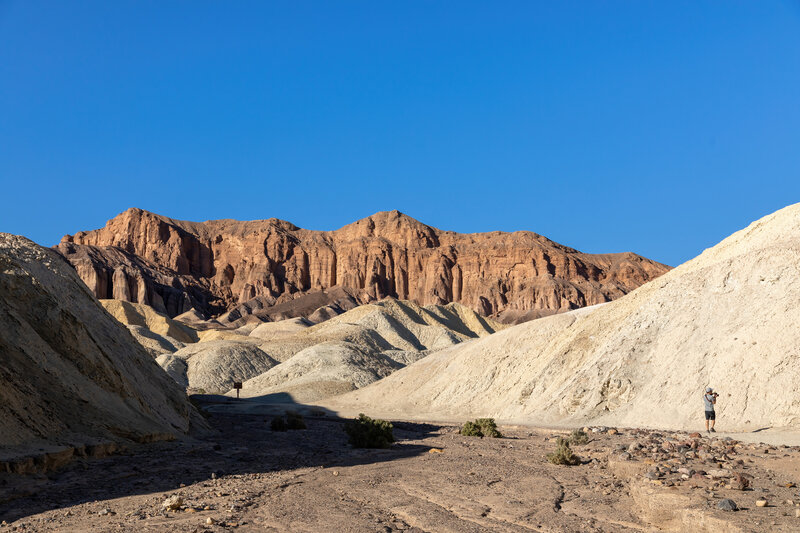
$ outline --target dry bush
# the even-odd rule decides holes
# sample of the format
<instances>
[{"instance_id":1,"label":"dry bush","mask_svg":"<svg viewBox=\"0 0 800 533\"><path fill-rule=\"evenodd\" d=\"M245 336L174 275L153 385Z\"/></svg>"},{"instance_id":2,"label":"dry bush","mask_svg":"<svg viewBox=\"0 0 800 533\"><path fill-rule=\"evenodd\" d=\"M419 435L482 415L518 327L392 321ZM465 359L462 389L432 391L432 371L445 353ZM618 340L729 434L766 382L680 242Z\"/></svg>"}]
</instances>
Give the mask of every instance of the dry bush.
<instances>
[{"instance_id":1,"label":"dry bush","mask_svg":"<svg viewBox=\"0 0 800 533\"><path fill-rule=\"evenodd\" d=\"M588 435L583 431L579 429L574 429L569 437L569 444L574 445L580 445L588 443L589 439Z\"/></svg>"},{"instance_id":2,"label":"dry bush","mask_svg":"<svg viewBox=\"0 0 800 533\"><path fill-rule=\"evenodd\" d=\"M460 434L466 436L488 437L495 438L501 438L502 434L497 430L497 426L493 418L480 418L471 422L469 421L464 424L460 430Z\"/></svg>"},{"instance_id":3,"label":"dry bush","mask_svg":"<svg viewBox=\"0 0 800 533\"><path fill-rule=\"evenodd\" d=\"M557 441L557 446L556 451L547 455L547 460L551 463L558 465L576 465L580 464L580 458L573 453L569 445L569 440L559 437Z\"/></svg>"},{"instance_id":4,"label":"dry bush","mask_svg":"<svg viewBox=\"0 0 800 533\"><path fill-rule=\"evenodd\" d=\"M307 426L302 416L298 413L294 411L286 411L287 426L289 430L300 430L307 429Z\"/></svg>"},{"instance_id":5,"label":"dry bush","mask_svg":"<svg viewBox=\"0 0 800 533\"><path fill-rule=\"evenodd\" d=\"M350 444L357 448L388 448L395 440L393 436L393 427L391 423L383 420L374 420L362 413L354 420L348 421L343 428L348 435Z\"/></svg>"},{"instance_id":6,"label":"dry bush","mask_svg":"<svg viewBox=\"0 0 800 533\"><path fill-rule=\"evenodd\" d=\"M270 427L272 431L288 431L288 426L286 422L282 416L278 416L273 418L271 422Z\"/></svg>"}]
</instances>

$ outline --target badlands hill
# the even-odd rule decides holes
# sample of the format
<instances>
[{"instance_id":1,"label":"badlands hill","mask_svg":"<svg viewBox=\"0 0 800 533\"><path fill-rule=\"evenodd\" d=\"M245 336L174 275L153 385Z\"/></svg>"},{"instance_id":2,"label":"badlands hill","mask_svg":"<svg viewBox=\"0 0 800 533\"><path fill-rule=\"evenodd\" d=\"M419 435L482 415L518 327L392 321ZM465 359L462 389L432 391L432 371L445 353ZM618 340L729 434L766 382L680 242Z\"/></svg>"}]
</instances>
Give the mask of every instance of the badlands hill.
<instances>
[{"instance_id":1,"label":"badlands hill","mask_svg":"<svg viewBox=\"0 0 800 533\"><path fill-rule=\"evenodd\" d=\"M23 456L59 450L61 454L81 453L85 446L127 440L144 441L186 433L192 424L203 424L183 393L134 340L130 333L103 309L67 262L55 252L45 249L22 237L0 233L0 396L0 463Z\"/></svg>"},{"instance_id":2,"label":"badlands hill","mask_svg":"<svg viewBox=\"0 0 800 533\"><path fill-rule=\"evenodd\" d=\"M750 430L768 427L800 427L800 260L800 203L765 217L688 262L614 302L518 325L487 337L439 351L370 386L330 401L329 406L348 413L369 407L374 415L422 419L462 419L483 416L541 424L568 425L589 421L611 425L698 429L703 425L701 394L708 384L721 392L717 409L720 428Z\"/></svg>"},{"instance_id":3,"label":"badlands hill","mask_svg":"<svg viewBox=\"0 0 800 533\"><path fill-rule=\"evenodd\" d=\"M666 272L670 268L631 253L593 255L579 252L531 232L462 234L435 229L396 211L379 213L334 231L310 231L276 219L245 222L220 220L198 223L171 219L138 209L130 209L109 221L104 228L65 236L56 249L73 264L78 273L98 298L110 298L147 304L173 317L196 309L206 317L232 312L226 319L233 323L252 312L283 304L313 294L312 303L289 304L271 320L298 317L330 303L332 315L357 305L389 297L410 300L423 305L457 302L483 314L510 323L613 300Z\"/></svg>"},{"instance_id":4,"label":"badlands hill","mask_svg":"<svg viewBox=\"0 0 800 533\"><path fill-rule=\"evenodd\" d=\"M199 337L197 330L170 318L149 306L120 300L106 300L99 300L99 302L114 318L127 327L133 336L145 349L151 356L155 357L163 353L173 352L183 347L187 344L197 342Z\"/></svg>"},{"instance_id":5,"label":"badlands hill","mask_svg":"<svg viewBox=\"0 0 800 533\"><path fill-rule=\"evenodd\" d=\"M459 304L420 307L412 302L388 299L374 304L364 305L317 325L290 335L281 336L261 345L263 350L284 362L245 382L241 392L243 397L260 397L282 393L291 395L292 401L309 402L357 389L383 378L395 371L426 356L430 352L489 335L503 328L502 324L483 317ZM250 335L259 334L255 329Z\"/></svg>"},{"instance_id":6,"label":"badlands hill","mask_svg":"<svg viewBox=\"0 0 800 533\"><path fill-rule=\"evenodd\" d=\"M291 394L295 401L311 401L363 387L425 356L429 352L490 334L506 327L459 304L421 307L411 302L387 299L382 301L361 306L318 324L299 318L242 327L232 330L208 330L199 332L199 342L164 351L157 358L158 363L180 384L193 392L227 393L236 381L244 382L243 397L265 396L281 393Z\"/></svg>"}]
</instances>

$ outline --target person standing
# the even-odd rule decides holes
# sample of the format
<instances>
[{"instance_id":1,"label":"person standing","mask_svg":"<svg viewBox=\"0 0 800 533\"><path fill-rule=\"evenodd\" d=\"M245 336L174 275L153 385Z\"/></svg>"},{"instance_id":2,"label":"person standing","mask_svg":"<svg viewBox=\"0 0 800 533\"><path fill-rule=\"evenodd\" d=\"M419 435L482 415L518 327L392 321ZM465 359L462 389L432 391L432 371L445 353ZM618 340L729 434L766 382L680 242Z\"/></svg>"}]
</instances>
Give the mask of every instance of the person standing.
<instances>
[{"instance_id":1,"label":"person standing","mask_svg":"<svg viewBox=\"0 0 800 533\"><path fill-rule=\"evenodd\" d=\"M709 433L716 432L714 428L715 422L715 407L718 395L711 387L707 387L703 398L704 402L706 431Z\"/></svg>"}]
</instances>

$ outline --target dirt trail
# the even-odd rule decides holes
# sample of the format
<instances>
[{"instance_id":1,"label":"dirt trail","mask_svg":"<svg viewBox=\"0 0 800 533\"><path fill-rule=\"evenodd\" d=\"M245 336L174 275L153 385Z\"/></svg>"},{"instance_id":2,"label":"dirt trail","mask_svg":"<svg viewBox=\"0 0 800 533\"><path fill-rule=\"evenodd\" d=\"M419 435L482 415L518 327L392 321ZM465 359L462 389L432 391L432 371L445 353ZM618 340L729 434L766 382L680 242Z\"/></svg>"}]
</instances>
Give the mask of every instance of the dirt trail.
<instances>
[{"instance_id":1,"label":"dirt trail","mask_svg":"<svg viewBox=\"0 0 800 533\"><path fill-rule=\"evenodd\" d=\"M341 420L322 416L307 418L308 429L283 433L269 431L270 416L231 413L210 415L210 424L220 432L211 439L149 445L119 456L79 461L46 477L0 476L0 519L9 522L0 531L326 531L596 531L651 531L656 524L668 530L723 531L796 531L800 523L787 499L799 502L798 489L784 486L797 481L798 472L783 470L800 459L799 448L744 444L720 439L697 438L697 453L678 447L667 453L662 448L688 439L688 435L634 430L590 433L590 443L574 447L584 464L571 468L549 464L544 458L558 432L520 427L501 427L507 438L483 439L460 436L456 426L395 422L396 444L387 450L358 450L348 447ZM731 478L698 475L683 480L679 467L725 476L736 470L752 476L753 490L744 492L725 488ZM716 508L719 500L730 496L745 510L727 513ZM161 503L174 494L184 499L179 511L163 511ZM766 496L771 506L758 508L754 501ZM632 443L642 443L642 448L625 456Z\"/></svg>"}]
</instances>

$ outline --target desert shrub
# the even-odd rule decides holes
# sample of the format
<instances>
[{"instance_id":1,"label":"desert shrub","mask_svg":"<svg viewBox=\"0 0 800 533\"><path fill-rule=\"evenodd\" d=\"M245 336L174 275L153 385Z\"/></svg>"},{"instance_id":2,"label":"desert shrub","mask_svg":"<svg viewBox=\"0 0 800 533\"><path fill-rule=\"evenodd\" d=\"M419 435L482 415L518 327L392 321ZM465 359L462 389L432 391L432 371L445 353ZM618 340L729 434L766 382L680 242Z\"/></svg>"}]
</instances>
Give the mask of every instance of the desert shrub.
<instances>
[{"instance_id":1,"label":"desert shrub","mask_svg":"<svg viewBox=\"0 0 800 533\"><path fill-rule=\"evenodd\" d=\"M574 429L569 437L569 444L574 445L579 445L588 443L589 439L588 435L583 431L579 429Z\"/></svg>"},{"instance_id":2,"label":"desert shrub","mask_svg":"<svg viewBox=\"0 0 800 533\"><path fill-rule=\"evenodd\" d=\"M556 451L547 455L547 460L551 463L558 465L576 465L580 464L580 458L573 453L569 445L569 440L559 437L557 441L557 446Z\"/></svg>"},{"instance_id":3,"label":"desert shrub","mask_svg":"<svg viewBox=\"0 0 800 533\"><path fill-rule=\"evenodd\" d=\"M479 427L473 422L468 421L463 424L460 430L460 434L464 436L473 436L482 437L483 435Z\"/></svg>"},{"instance_id":4,"label":"desert shrub","mask_svg":"<svg viewBox=\"0 0 800 533\"><path fill-rule=\"evenodd\" d=\"M473 421L469 421L464 424L460 430L460 434L466 436L488 437L497 438L502 437L502 434L498 431L494 418L480 418Z\"/></svg>"},{"instance_id":5,"label":"desert shrub","mask_svg":"<svg viewBox=\"0 0 800 533\"><path fill-rule=\"evenodd\" d=\"M307 426L303 418L299 413L292 411L286 411L287 426L289 430L299 430L306 429Z\"/></svg>"},{"instance_id":6,"label":"desert shrub","mask_svg":"<svg viewBox=\"0 0 800 533\"><path fill-rule=\"evenodd\" d=\"M270 427L272 431L286 431L289 429L286 421L280 416L278 416L273 418L271 422Z\"/></svg>"},{"instance_id":7,"label":"desert shrub","mask_svg":"<svg viewBox=\"0 0 800 533\"><path fill-rule=\"evenodd\" d=\"M345 423L344 430L348 434L350 444L357 448L388 448L395 440L393 436L393 427L391 423L383 420L374 420L362 413L355 419Z\"/></svg>"}]
</instances>

